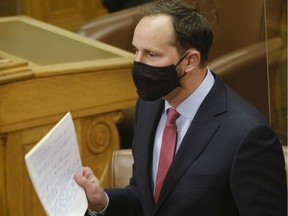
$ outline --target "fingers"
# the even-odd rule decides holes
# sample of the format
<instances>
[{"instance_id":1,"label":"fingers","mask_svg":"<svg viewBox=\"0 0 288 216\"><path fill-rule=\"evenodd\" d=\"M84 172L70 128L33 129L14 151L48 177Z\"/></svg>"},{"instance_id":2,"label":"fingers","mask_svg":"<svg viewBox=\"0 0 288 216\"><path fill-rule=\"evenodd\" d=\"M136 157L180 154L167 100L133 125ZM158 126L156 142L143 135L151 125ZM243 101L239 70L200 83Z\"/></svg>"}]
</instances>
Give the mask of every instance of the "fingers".
<instances>
[{"instance_id":1,"label":"fingers","mask_svg":"<svg viewBox=\"0 0 288 216\"><path fill-rule=\"evenodd\" d=\"M85 191L87 196L90 209L100 210L104 208L106 206L107 202L106 196L102 187L101 186L99 181L95 175L94 175L92 170L88 167L83 167L82 169L82 173L77 173L74 178L77 183L82 187L83 187Z\"/></svg>"},{"instance_id":2,"label":"fingers","mask_svg":"<svg viewBox=\"0 0 288 216\"><path fill-rule=\"evenodd\" d=\"M82 187L85 189L86 193L95 193L96 190L102 189L99 181L97 177L94 175L92 170L88 167L83 167L82 171L82 175L81 173L77 173L74 178L77 183Z\"/></svg>"},{"instance_id":3,"label":"fingers","mask_svg":"<svg viewBox=\"0 0 288 216\"><path fill-rule=\"evenodd\" d=\"M83 176L85 176L87 178L91 177L92 175L93 177L93 171L88 167L83 167L82 170Z\"/></svg>"},{"instance_id":4,"label":"fingers","mask_svg":"<svg viewBox=\"0 0 288 216\"><path fill-rule=\"evenodd\" d=\"M82 175L81 173L77 173L74 178L77 183L85 189L87 188L88 189L92 187L91 184L98 183L98 179L94 175L92 170L88 167L83 167L82 171Z\"/></svg>"}]
</instances>

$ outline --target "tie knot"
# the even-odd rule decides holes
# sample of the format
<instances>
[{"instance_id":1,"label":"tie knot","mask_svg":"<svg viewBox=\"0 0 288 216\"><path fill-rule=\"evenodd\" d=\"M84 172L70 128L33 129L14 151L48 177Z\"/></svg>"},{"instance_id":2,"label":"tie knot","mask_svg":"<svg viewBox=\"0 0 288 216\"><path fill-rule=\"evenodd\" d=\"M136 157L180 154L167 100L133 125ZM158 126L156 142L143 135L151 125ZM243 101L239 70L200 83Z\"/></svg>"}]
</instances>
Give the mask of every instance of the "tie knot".
<instances>
[{"instance_id":1,"label":"tie knot","mask_svg":"<svg viewBox=\"0 0 288 216\"><path fill-rule=\"evenodd\" d=\"M168 110L167 123L165 124L175 124L176 119L181 115L175 110L176 109L170 108Z\"/></svg>"}]
</instances>

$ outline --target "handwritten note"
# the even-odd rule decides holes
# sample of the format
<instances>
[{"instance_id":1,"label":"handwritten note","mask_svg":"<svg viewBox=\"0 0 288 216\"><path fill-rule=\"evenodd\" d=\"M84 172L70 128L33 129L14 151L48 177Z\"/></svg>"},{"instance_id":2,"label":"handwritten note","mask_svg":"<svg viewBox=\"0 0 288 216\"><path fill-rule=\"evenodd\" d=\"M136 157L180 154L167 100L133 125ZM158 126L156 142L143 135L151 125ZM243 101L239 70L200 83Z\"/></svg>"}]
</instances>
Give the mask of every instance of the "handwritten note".
<instances>
[{"instance_id":1,"label":"handwritten note","mask_svg":"<svg viewBox=\"0 0 288 216\"><path fill-rule=\"evenodd\" d=\"M34 187L39 198L48 216L80 216L84 214L88 206L87 199L84 191L74 180L74 175L82 170L82 166L78 147L76 135L72 119L71 114L67 113L53 129L25 155L25 159L27 168Z\"/></svg>"}]
</instances>

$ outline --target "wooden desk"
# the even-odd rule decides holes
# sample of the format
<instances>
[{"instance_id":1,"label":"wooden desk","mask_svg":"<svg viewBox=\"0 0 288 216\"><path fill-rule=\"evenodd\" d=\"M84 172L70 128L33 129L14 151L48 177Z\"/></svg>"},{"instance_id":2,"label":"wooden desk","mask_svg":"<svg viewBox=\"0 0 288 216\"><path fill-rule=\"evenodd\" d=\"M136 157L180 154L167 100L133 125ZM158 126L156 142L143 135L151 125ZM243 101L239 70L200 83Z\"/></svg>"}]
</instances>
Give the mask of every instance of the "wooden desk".
<instances>
[{"instance_id":1,"label":"wooden desk","mask_svg":"<svg viewBox=\"0 0 288 216\"><path fill-rule=\"evenodd\" d=\"M119 148L119 137L116 123L121 120L122 116L121 110L133 106L137 97L130 74L131 64L133 60L133 55L129 53L102 43L85 38L78 35L26 17L22 16L0 19L0 129L0 215L19 216L23 215L32 216L45 215L29 178L23 156L70 110L74 121L83 165L87 165L93 168L104 187L108 184L107 171L112 151Z\"/></svg>"}]
</instances>

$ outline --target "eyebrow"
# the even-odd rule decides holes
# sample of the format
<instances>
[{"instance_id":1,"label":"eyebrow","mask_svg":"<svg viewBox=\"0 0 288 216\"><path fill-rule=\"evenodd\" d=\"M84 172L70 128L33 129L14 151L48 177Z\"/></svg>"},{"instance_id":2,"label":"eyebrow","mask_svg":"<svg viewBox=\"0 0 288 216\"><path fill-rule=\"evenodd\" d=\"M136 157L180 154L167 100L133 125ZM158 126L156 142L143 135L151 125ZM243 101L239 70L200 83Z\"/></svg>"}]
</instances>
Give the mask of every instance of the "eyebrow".
<instances>
[{"instance_id":1,"label":"eyebrow","mask_svg":"<svg viewBox=\"0 0 288 216\"><path fill-rule=\"evenodd\" d=\"M156 53L161 53L158 51L149 49L143 48L145 49L141 49L142 52L147 53L151 52ZM135 50L141 50L139 49L132 44L132 48L135 52Z\"/></svg>"}]
</instances>

